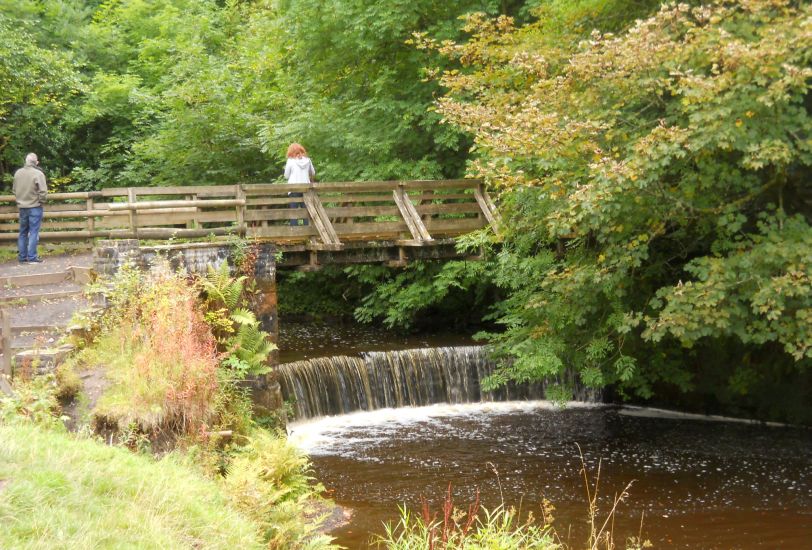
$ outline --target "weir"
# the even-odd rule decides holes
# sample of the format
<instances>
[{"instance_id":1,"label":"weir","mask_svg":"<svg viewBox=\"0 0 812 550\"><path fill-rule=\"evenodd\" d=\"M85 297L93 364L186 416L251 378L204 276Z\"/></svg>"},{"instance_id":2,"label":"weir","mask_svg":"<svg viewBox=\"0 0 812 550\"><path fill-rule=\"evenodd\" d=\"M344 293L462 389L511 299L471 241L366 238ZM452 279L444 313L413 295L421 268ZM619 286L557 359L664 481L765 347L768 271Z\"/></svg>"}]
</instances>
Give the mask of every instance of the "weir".
<instances>
[{"instance_id":1,"label":"weir","mask_svg":"<svg viewBox=\"0 0 812 550\"><path fill-rule=\"evenodd\" d=\"M461 346L364 353L357 357L341 356L310 359L280 365L278 372L283 398L292 403L297 420L329 415L345 414L356 411L447 403L455 404L485 401L497 401L544 398L544 387L541 383L520 385L510 384L493 392L481 391L481 380L494 372L495 365L483 346Z\"/></svg>"}]
</instances>

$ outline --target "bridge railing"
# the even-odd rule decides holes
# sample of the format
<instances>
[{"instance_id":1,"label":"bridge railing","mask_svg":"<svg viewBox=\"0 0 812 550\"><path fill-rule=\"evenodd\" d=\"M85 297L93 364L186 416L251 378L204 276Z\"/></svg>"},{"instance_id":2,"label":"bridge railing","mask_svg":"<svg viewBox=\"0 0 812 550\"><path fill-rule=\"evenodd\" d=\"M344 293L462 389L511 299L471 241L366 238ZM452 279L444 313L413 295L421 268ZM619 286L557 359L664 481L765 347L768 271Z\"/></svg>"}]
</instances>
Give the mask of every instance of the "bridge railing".
<instances>
[{"instance_id":1,"label":"bridge railing","mask_svg":"<svg viewBox=\"0 0 812 550\"><path fill-rule=\"evenodd\" d=\"M496 211L480 180L457 180L364 182L297 184L245 184L218 186L112 188L89 192L49 194L40 239L58 240L105 238L135 238L146 239L197 238L234 234L277 242L314 242L326 248L339 248L344 240L399 240L406 244L424 245L438 238L455 237L498 221ZM0 196L0 240L12 241L17 238L18 214L12 195Z\"/></svg>"}]
</instances>

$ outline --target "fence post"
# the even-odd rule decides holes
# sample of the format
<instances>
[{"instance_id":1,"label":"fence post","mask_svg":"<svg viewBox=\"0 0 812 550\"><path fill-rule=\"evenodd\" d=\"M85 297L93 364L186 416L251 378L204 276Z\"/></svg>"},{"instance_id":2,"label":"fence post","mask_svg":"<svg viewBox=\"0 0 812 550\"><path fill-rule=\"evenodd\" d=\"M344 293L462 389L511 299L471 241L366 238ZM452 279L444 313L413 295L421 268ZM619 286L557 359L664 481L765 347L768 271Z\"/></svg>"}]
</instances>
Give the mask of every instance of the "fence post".
<instances>
[{"instance_id":1,"label":"fence post","mask_svg":"<svg viewBox=\"0 0 812 550\"><path fill-rule=\"evenodd\" d=\"M135 189L131 188L127 189L128 194L129 216L130 226L132 234L131 238L136 239L138 238L138 217L136 207L137 197Z\"/></svg>"},{"instance_id":2,"label":"fence post","mask_svg":"<svg viewBox=\"0 0 812 550\"><path fill-rule=\"evenodd\" d=\"M242 184L235 184L235 199L244 201L243 204L236 204L236 212L237 230L240 235L247 235L247 230L245 222L245 212L246 208L245 199L245 193Z\"/></svg>"},{"instance_id":3,"label":"fence post","mask_svg":"<svg viewBox=\"0 0 812 550\"><path fill-rule=\"evenodd\" d=\"M12 346L12 333L10 323L10 317L5 309L0 309L0 348L3 352L2 363L2 368L0 368L0 378L8 377L10 380L12 373L11 363L13 351Z\"/></svg>"},{"instance_id":4,"label":"fence post","mask_svg":"<svg viewBox=\"0 0 812 550\"><path fill-rule=\"evenodd\" d=\"M92 196L88 194L88 197L86 201L86 208L88 212L87 225L87 229L89 233L89 237L92 238L92 235L95 230L95 217L92 213L94 209L94 201Z\"/></svg>"}]
</instances>

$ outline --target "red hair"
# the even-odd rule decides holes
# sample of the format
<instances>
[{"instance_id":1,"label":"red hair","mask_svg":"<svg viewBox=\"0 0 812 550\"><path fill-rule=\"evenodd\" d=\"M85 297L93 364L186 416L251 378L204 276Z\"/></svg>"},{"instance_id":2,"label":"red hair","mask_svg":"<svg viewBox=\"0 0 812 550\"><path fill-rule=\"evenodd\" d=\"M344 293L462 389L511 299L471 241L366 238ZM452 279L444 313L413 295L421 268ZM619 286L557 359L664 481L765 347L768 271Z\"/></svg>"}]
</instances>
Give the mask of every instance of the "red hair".
<instances>
[{"instance_id":1,"label":"red hair","mask_svg":"<svg viewBox=\"0 0 812 550\"><path fill-rule=\"evenodd\" d=\"M298 158L303 156L307 156L307 153L305 149L301 144L297 143L291 143L287 150L287 158Z\"/></svg>"}]
</instances>

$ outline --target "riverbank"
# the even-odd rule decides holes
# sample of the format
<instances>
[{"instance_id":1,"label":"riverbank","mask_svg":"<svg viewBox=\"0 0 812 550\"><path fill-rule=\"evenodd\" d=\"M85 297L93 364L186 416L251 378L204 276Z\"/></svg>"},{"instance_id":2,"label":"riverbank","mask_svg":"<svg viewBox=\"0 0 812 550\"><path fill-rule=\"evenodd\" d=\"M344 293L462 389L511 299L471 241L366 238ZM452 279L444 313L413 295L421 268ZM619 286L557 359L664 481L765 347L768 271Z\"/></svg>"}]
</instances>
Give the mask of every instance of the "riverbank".
<instances>
[{"instance_id":1,"label":"riverbank","mask_svg":"<svg viewBox=\"0 0 812 550\"><path fill-rule=\"evenodd\" d=\"M90 438L77 437L29 424L0 425L0 515L3 519L3 527L0 531L0 548L90 548L113 547L151 548L182 548L199 547L224 550L262 548L259 526L247 516L234 508L220 485L203 477L179 456L158 461Z\"/></svg>"}]
</instances>

